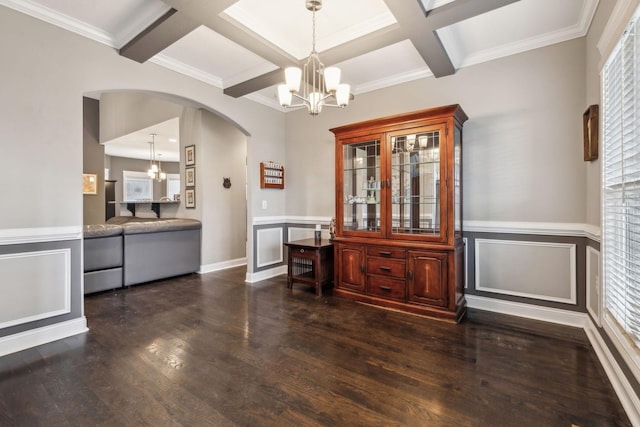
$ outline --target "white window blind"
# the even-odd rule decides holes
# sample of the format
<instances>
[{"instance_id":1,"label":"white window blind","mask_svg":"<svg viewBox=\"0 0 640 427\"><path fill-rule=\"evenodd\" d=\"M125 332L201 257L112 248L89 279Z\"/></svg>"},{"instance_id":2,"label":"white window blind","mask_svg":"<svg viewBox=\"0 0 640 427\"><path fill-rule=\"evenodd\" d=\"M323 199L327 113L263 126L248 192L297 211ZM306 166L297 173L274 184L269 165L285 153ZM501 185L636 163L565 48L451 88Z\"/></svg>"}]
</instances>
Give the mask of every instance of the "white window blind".
<instances>
[{"instance_id":1,"label":"white window blind","mask_svg":"<svg viewBox=\"0 0 640 427\"><path fill-rule=\"evenodd\" d=\"M603 139L602 150L603 172L603 273L606 309L636 346L640 348L640 81L640 37L638 33L638 22L635 17L603 69L602 77L603 89Z\"/></svg>"}]
</instances>

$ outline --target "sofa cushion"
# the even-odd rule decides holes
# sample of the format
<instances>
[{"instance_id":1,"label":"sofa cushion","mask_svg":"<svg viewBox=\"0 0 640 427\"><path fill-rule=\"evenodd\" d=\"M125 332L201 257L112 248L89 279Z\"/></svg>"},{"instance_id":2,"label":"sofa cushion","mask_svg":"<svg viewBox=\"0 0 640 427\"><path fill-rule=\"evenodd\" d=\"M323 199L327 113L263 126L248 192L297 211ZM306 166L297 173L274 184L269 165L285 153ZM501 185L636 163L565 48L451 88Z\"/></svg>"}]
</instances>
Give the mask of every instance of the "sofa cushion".
<instances>
[{"instance_id":1,"label":"sofa cushion","mask_svg":"<svg viewBox=\"0 0 640 427\"><path fill-rule=\"evenodd\" d=\"M96 224L94 225L85 225L83 231L83 238L88 239L105 237L116 236L122 234L122 227L118 225L110 224Z\"/></svg>"},{"instance_id":2,"label":"sofa cushion","mask_svg":"<svg viewBox=\"0 0 640 427\"><path fill-rule=\"evenodd\" d=\"M201 229L201 222L193 219L172 218L170 219L160 219L149 221L133 221L122 224L123 234L128 235L133 234L152 233L174 231L197 229Z\"/></svg>"}]
</instances>

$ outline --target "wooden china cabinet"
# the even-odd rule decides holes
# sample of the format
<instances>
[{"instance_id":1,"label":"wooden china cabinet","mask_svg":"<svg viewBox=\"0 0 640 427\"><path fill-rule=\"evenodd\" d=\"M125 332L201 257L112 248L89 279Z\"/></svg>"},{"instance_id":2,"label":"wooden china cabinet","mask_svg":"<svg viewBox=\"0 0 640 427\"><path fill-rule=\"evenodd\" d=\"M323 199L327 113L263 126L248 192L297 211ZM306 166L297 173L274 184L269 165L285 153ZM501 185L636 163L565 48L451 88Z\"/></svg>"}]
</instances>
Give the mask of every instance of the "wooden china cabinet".
<instances>
[{"instance_id":1,"label":"wooden china cabinet","mask_svg":"<svg viewBox=\"0 0 640 427\"><path fill-rule=\"evenodd\" d=\"M462 230L462 190L461 186L462 148L462 126L468 118L459 105L451 105L347 125L332 129L336 139L336 236L334 240L335 260L335 288L334 295L362 302L456 322L460 321L467 309L463 293L464 268Z\"/></svg>"}]
</instances>

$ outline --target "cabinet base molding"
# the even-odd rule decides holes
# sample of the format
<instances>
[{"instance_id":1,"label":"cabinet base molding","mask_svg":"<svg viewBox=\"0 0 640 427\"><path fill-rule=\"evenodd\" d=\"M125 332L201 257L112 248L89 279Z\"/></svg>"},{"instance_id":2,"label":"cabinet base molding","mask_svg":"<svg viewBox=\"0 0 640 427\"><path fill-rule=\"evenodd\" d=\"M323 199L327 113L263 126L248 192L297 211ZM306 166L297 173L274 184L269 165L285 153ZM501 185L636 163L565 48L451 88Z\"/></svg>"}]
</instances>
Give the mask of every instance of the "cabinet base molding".
<instances>
[{"instance_id":1,"label":"cabinet base molding","mask_svg":"<svg viewBox=\"0 0 640 427\"><path fill-rule=\"evenodd\" d=\"M463 296L457 304L456 311L454 312L448 310L408 303L391 301L388 299L371 296L343 289L334 289L333 295L339 297L363 304L393 311L411 314L432 319L454 323L459 323L463 318L466 313L466 303Z\"/></svg>"}]
</instances>

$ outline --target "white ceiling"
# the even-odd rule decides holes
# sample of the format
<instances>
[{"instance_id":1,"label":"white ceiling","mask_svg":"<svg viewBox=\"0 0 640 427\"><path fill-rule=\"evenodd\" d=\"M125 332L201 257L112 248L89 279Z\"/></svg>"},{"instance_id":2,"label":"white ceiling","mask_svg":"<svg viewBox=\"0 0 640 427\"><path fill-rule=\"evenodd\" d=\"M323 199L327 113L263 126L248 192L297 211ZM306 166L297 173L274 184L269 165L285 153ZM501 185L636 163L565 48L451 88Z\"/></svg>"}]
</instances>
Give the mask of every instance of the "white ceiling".
<instances>
[{"instance_id":1,"label":"white ceiling","mask_svg":"<svg viewBox=\"0 0 640 427\"><path fill-rule=\"evenodd\" d=\"M311 50L311 29L312 15L305 7L305 0L89 0L0 0L0 4L12 8L119 49L172 8L203 24L152 57L150 61L205 82L217 88L225 89L277 70L283 66L273 63L284 57L292 62L304 59ZM331 58L342 58L337 64L342 70L342 80L351 84L356 103L359 94L417 79L434 77L411 37L416 37L415 27L409 28L406 17L396 19L389 8L390 0L324 0L322 9L316 13L316 46L322 60L324 51ZM436 30L453 67L457 69L586 35L599 0L521 0ZM356 39L395 30L399 28L406 36L373 50L361 49L352 57L340 49ZM249 99L279 110L275 84L245 95ZM439 8L465 7L474 2L455 0L420 0L427 11ZM208 16L206 12L222 5L229 6L214 16ZM220 29L225 36L210 28Z\"/></svg>"},{"instance_id":2,"label":"white ceiling","mask_svg":"<svg viewBox=\"0 0 640 427\"><path fill-rule=\"evenodd\" d=\"M179 162L179 118L176 117L123 136L109 141L105 143L105 155L150 160L150 141L154 142L156 156L156 160L164 161Z\"/></svg>"}]
</instances>

